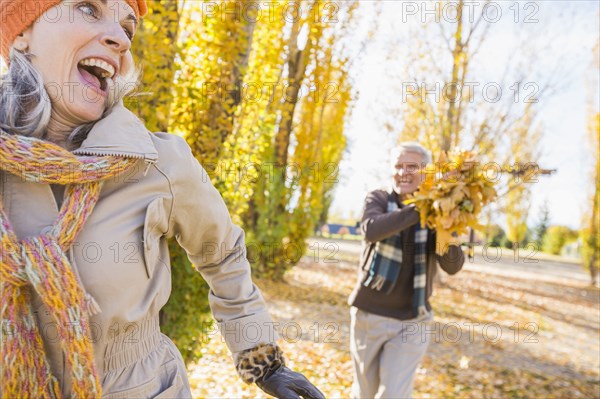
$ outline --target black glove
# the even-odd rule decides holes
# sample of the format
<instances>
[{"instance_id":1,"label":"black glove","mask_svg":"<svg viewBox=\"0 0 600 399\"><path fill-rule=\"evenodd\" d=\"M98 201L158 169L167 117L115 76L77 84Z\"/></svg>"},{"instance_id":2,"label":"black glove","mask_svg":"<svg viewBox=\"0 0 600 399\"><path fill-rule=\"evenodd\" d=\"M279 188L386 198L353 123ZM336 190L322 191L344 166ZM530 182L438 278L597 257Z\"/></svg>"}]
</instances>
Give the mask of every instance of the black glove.
<instances>
[{"instance_id":1,"label":"black glove","mask_svg":"<svg viewBox=\"0 0 600 399\"><path fill-rule=\"evenodd\" d=\"M260 379L256 381L256 385L265 392L279 399L300 399L300 395L305 399L325 399L323 393L318 389L303 375L290 369L283 365L279 365L275 370L270 370Z\"/></svg>"},{"instance_id":2,"label":"black glove","mask_svg":"<svg viewBox=\"0 0 600 399\"><path fill-rule=\"evenodd\" d=\"M275 343L267 344L261 343L255 347L234 354L235 369L245 383L254 383L265 392L280 399L300 399L300 395L305 399L325 399L325 396L301 374L293 371L285 366L285 361L281 349Z\"/></svg>"}]
</instances>

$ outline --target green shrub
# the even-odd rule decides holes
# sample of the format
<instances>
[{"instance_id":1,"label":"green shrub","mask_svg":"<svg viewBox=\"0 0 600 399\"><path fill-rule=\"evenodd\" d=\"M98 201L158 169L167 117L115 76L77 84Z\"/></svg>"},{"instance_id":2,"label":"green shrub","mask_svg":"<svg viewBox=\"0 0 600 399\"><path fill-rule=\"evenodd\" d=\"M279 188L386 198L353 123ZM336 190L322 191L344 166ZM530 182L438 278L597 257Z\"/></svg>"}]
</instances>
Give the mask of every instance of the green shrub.
<instances>
[{"instance_id":1,"label":"green shrub","mask_svg":"<svg viewBox=\"0 0 600 399\"><path fill-rule=\"evenodd\" d=\"M578 236L577 232L565 226L550 226L547 230L544 237L542 249L545 252L557 255L559 255L562 248L567 244L576 240Z\"/></svg>"},{"instance_id":2,"label":"green shrub","mask_svg":"<svg viewBox=\"0 0 600 399\"><path fill-rule=\"evenodd\" d=\"M598 270L600 270L600 258L598 255L598 248L600 248L600 244L598 234L593 235L592 231L589 227L581 230L580 233L580 237L582 241L582 257L584 262L584 266L587 270L588 268L593 267Z\"/></svg>"},{"instance_id":3,"label":"green shrub","mask_svg":"<svg viewBox=\"0 0 600 399\"><path fill-rule=\"evenodd\" d=\"M487 227L487 233L486 231L489 246L493 247L497 247L504 246L507 240L506 235L503 229L497 224L494 224Z\"/></svg>"},{"instance_id":4,"label":"green shrub","mask_svg":"<svg viewBox=\"0 0 600 399\"><path fill-rule=\"evenodd\" d=\"M201 356L200 350L206 333L211 330L213 320L208 301L208 295L209 289L208 285L198 272L194 269L185 252L177 243L175 239L171 239L168 244L171 257L172 291L169 300L162 310L160 315L162 332L171 338L181 352L186 365L197 361Z\"/></svg>"}]
</instances>

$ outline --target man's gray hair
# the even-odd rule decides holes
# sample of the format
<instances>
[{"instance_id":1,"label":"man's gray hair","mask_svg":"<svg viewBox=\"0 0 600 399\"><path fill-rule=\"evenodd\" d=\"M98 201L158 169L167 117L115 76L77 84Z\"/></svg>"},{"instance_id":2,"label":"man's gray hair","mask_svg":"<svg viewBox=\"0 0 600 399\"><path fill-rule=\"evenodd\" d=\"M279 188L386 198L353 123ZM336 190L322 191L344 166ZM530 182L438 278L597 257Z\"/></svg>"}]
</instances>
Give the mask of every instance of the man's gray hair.
<instances>
[{"instance_id":1,"label":"man's gray hair","mask_svg":"<svg viewBox=\"0 0 600 399\"><path fill-rule=\"evenodd\" d=\"M398 158L402 155L406 153L414 153L418 154L422 156L423 162L427 164L432 163L432 156L430 151L417 142L403 142L396 147L392 152L392 162L395 163Z\"/></svg>"}]
</instances>

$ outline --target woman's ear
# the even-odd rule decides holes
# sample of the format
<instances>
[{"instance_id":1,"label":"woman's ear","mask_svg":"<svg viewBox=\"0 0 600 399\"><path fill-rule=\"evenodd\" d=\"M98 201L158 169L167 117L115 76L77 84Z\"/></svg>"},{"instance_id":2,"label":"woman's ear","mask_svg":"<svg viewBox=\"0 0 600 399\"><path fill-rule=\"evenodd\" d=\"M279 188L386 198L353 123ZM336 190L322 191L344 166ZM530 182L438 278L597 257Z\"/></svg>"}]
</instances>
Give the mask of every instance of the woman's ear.
<instances>
[{"instance_id":1,"label":"woman's ear","mask_svg":"<svg viewBox=\"0 0 600 399\"><path fill-rule=\"evenodd\" d=\"M21 52L25 52L29 47L29 45L32 33L32 28L30 27L24 31L17 36L14 41L12 46L17 50Z\"/></svg>"}]
</instances>

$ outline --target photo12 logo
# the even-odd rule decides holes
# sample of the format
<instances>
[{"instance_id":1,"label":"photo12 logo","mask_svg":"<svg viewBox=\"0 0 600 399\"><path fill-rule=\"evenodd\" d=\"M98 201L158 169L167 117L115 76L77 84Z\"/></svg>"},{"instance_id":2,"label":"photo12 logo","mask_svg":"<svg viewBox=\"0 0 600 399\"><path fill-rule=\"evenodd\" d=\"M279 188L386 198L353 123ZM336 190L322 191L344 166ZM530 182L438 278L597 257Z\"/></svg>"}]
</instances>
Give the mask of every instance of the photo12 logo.
<instances>
[{"instance_id":1,"label":"photo12 logo","mask_svg":"<svg viewBox=\"0 0 600 399\"><path fill-rule=\"evenodd\" d=\"M327 23L335 23L339 22L339 14L341 2L335 1L320 2L315 6L312 2L296 1L287 3L282 1L252 1L248 2L236 1L223 2L209 1L202 2L201 17L202 22L205 23L210 19L216 19L221 21L232 20L239 21L243 20L248 22L255 23L259 21L274 22L279 20L291 23L302 20L310 19L314 22Z\"/></svg>"},{"instance_id":2,"label":"photo12 logo","mask_svg":"<svg viewBox=\"0 0 600 399\"><path fill-rule=\"evenodd\" d=\"M402 1L401 19L404 24L415 20L421 23L434 22L438 23L443 22L449 23L466 22L473 24L480 20L490 23L497 23L505 17L512 18L513 23L538 23L539 4L535 2L520 2L478 1L450 1L446 2L420 1Z\"/></svg>"}]
</instances>

